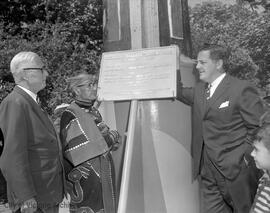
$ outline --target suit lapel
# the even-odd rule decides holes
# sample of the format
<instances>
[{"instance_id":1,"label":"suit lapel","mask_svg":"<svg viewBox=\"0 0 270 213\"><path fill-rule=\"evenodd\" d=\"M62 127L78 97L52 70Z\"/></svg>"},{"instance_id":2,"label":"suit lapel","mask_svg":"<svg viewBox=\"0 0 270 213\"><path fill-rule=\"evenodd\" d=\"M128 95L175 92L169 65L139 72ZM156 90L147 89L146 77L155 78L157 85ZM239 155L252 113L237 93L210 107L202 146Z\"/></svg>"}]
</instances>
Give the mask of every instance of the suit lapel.
<instances>
[{"instance_id":1,"label":"suit lapel","mask_svg":"<svg viewBox=\"0 0 270 213\"><path fill-rule=\"evenodd\" d=\"M206 116L210 108L211 105L212 107L214 103L218 100L220 96L222 96L223 93L227 91L227 90L230 85L230 77L227 73L226 75L222 81L220 83L216 89L212 97L207 101L206 101L207 103L206 102L205 112L204 116ZM206 100L206 96L205 99Z\"/></svg>"},{"instance_id":2,"label":"suit lapel","mask_svg":"<svg viewBox=\"0 0 270 213\"><path fill-rule=\"evenodd\" d=\"M205 88L206 84L202 82L198 87L198 99L199 105L198 103L201 113L202 117L203 116L205 111L207 102L206 99L206 92Z\"/></svg>"},{"instance_id":3,"label":"suit lapel","mask_svg":"<svg viewBox=\"0 0 270 213\"><path fill-rule=\"evenodd\" d=\"M54 134L55 134L55 130L54 130L52 121L50 119L47 114L47 112L43 111L39 105L34 101L32 97L31 97L23 90L17 86L14 89L15 92L18 93L24 97L32 108L35 113L40 117L41 122L43 122L47 129Z\"/></svg>"}]
</instances>

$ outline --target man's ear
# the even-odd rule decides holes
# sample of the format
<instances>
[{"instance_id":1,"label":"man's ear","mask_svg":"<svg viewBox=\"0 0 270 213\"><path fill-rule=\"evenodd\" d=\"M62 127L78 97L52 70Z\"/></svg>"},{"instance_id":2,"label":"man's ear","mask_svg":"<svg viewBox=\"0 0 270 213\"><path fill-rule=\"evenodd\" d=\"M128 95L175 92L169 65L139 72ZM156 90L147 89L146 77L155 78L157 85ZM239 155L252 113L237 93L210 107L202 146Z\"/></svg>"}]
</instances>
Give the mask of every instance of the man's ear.
<instances>
[{"instance_id":1,"label":"man's ear","mask_svg":"<svg viewBox=\"0 0 270 213\"><path fill-rule=\"evenodd\" d=\"M25 71L22 71L16 75L16 78L24 80L28 82L29 78L28 80L28 76Z\"/></svg>"},{"instance_id":2,"label":"man's ear","mask_svg":"<svg viewBox=\"0 0 270 213\"><path fill-rule=\"evenodd\" d=\"M220 70L223 68L223 61L224 60L220 59L219 60L218 59L216 63L217 65L217 69Z\"/></svg>"}]
</instances>

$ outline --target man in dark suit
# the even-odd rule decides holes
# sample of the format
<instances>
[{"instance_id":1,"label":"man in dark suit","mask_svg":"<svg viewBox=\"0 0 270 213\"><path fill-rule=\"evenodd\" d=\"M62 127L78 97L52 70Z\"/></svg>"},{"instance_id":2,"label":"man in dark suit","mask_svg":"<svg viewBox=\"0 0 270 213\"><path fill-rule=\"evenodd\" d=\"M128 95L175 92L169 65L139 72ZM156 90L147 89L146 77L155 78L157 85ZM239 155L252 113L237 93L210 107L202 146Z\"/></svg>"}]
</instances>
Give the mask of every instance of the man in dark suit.
<instances>
[{"instance_id":1,"label":"man in dark suit","mask_svg":"<svg viewBox=\"0 0 270 213\"><path fill-rule=\"evenodd\" d=\"M8 201L10 206L14 212L24 212L28 213L37 212L49 213L54 212L58 212L58 204L62 201L64 193L64 181L61 148L56 132L53 125L46 112L42 110L36 101L37 93L46 86L46 78L48 74L40 57L36 54L32 52L19 52L12 60L10 64L10 69L14 78L16 85L14 89L2 102L0 106L0 129L2 130L4 141L4 148L0 160L0 167L7 182L7 189Z\"/></svg>"},{"instance_id":2,"label":"man in dark suit","mask_svg":"<svg viewBox=\"0 0 270 213\"><path fill-rule=\"evenodd\" d=\"M0 205L3 205L7 203L6 185L6 182L0 169ZM3 135L1 131L0 132L0 158L3 150L4 143L3 139Z\"/></svg>"},{"instance_id":3,"label":"man in dark suit","mask_svg":"<svg viewBox=\"0 0 270 213\"><path fill-rule=\"evenodd\" d=\"M192 106L192 143L191 152L193 159L193 179L199 177L201 204L201 212L206 213L248 213L256 191L259 174L254 163L249 156L252 149L252 138L259 124L259 119L264 110L262 102L256 89L247 81L235 78L226 73L226 68L228 57L228 51L223 47L216 45L208 45L201 50L198 54L196 67L199 73L200 81L196 84L194 88L188 88L182 87L181 83L178 84L177 99Z\"/></svg>"}]
</instances>

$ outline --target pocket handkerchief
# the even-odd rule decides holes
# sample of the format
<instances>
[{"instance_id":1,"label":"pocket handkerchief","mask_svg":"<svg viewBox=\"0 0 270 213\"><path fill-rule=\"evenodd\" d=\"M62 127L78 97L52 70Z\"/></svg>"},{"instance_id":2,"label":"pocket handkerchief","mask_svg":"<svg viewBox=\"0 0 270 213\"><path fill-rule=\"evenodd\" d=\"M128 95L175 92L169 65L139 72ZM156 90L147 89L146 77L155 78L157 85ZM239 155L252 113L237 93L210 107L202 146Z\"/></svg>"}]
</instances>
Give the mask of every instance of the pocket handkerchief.
<instances>
[{"instance_id":1,"label":"pocket handkerchief","mask_svg":"<svg viewBox=\"0 0 270 213\"><path fill-rule=\"evenodd\" d=\"M224 108L229 106L229 101L226 101L222 103L221 104L219 107L219 109Z\"/></svg>"}]
</instances>

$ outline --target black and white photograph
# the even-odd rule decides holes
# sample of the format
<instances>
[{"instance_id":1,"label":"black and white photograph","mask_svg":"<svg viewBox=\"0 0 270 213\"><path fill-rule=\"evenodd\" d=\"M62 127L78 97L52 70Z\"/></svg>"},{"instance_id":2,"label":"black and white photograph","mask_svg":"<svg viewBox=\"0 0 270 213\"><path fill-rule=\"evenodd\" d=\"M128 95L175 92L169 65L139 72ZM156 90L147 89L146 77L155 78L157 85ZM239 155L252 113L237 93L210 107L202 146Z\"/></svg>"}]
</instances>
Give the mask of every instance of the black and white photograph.
<instances>
[{"instance_id":1,"label":"black and white photograph","mask_svg":"<svg viewBox=\"0 0 270 213\"><path fill-rule=\"evenodd\" d=\"M0 213L270 213L270 0L30 0L0 0Z\"/></svg>"}]
</instances>

